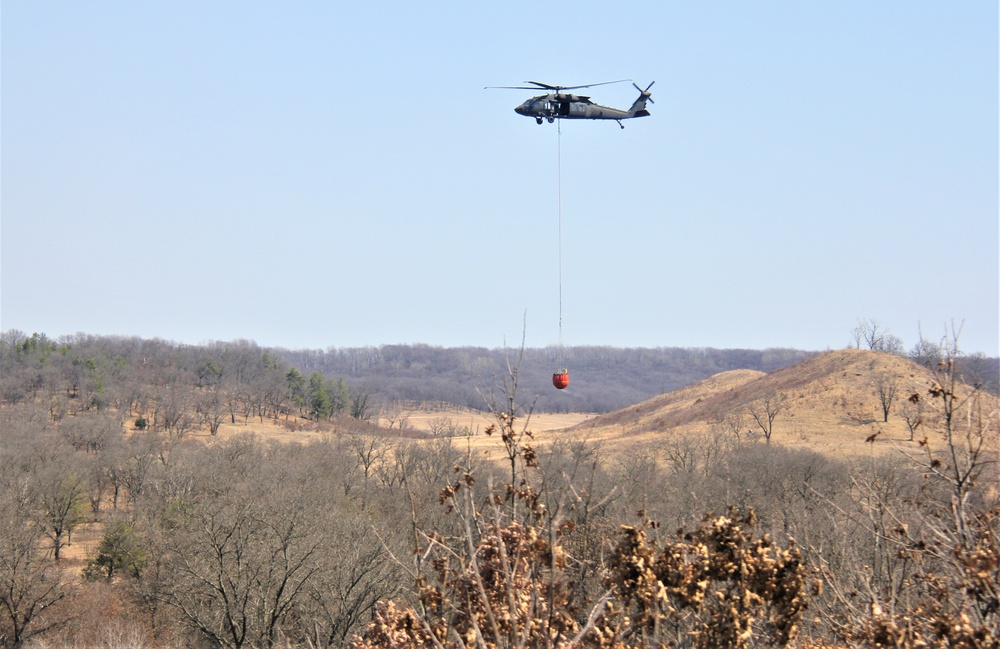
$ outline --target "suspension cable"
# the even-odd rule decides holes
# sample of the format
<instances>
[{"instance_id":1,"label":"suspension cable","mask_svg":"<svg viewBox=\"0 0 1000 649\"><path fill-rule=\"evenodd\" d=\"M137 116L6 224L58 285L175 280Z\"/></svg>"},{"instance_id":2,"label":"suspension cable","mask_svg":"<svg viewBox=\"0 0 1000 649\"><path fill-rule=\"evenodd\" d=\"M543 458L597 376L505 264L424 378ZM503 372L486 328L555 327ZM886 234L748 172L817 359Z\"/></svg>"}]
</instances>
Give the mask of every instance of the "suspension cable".
<instances>
[{"instance_id":1,"label":"suspension cable","mask_svg":"<svg viewBox=\"0 0 1000 649\"><path fill-rule=\"evenodd\" d=\"M558 227L558 269L559 291L559 346L563 347L563 336L562 329L563 321L562 308L563 286L562 263L562 238L561 215L562 206L561 199L561 120L557 118L557 201L558 205L557 209Z\"/></svg>"}]
</instances>

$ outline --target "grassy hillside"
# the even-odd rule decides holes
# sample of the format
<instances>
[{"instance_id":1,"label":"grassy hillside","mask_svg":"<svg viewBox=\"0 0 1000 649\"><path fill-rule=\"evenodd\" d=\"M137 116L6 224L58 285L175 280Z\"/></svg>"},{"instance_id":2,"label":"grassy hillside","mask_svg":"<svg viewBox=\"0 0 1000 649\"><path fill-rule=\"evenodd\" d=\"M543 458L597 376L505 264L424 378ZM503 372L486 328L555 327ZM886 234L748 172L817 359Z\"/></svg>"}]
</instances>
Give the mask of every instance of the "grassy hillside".
<instances>
[{"instance_id":1,"label":"grassy hillside","mask_svg":"<svg viewBox=\"0 0 1000 649\"><path fill-rule=\"evenodd\" d=\"M900 447L915 450L929 431L941 428L940 415L927 408L927 391L937 380L933 371L894 354L861 350L840 350L812 356L797 364L767 374L743 370L722 373L684 389L657 397L627 408L594 417L569 429L574 433L630 445L692 435L730 435L766 441L762 426L767 426L767 401L772 403L771 442L790 447L814 450L835 457L848 457ZM998 411L997 397L984 394L979 406L989 413ZM752 416L755 411L761 419L760 423Z\"/></svg>"}]
</instances>

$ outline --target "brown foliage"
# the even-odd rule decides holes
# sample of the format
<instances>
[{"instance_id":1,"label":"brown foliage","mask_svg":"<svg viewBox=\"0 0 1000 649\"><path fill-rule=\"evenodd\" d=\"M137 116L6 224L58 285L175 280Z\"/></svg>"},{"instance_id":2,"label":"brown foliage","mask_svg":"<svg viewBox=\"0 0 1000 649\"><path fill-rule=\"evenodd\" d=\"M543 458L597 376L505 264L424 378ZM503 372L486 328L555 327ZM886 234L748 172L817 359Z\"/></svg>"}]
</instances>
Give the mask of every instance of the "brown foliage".
<instances>
[{"instance_id":1,"label":"brown foliage","mask_svg":"<svg viewBox=\"0 0 1000 649\"><path fill-rule=\"evenodd\" d=\"M804 571L799 553L793 542L788 548L779 547L767 537L755 538L745 529L754 522L752 511L740 521L731 510L728 516L707 517L695 532L679 532L676 539L658 550L648 542L644 531L623 525L623 536L613 556L607 582L614 589L615 599L608 607L609 613L597 626L595 647L616 647L684 645L684 636L693 637L697 647L741 648L749 645L757 629L763 629L771 643L784 646L794 639L806 604Z\"/></svg>"},{"instance_id":2,"label":"brown foliage","mask_svg":"<svg viewBox=\"0 0 1000 649\"><path fill-rule=\"evenodd\" d=\"M783 549L767 537L755 538L745 530L753 513L741 520L731 516L707 517L701 526L658 549L640 528L624 526L604 578L608 590L596 601L579 601L575 584L566 577L567 556L560 545L549 545L546 528L514 522L504 527L491 526L470 556L460 560L456 553L445 553L434 561L434 577L429 581L418 580L419 604L403 609L391 602L384 602L363 636L354 638L353 649L382 649L405 647L459 648L473 646L490 648L586 646L600 649L684 645L692 638L696 647L746 648L757 633L772 645L784 646L794 638L806 604L804 570L795 544Z\"/></svg>"}]
</instances>

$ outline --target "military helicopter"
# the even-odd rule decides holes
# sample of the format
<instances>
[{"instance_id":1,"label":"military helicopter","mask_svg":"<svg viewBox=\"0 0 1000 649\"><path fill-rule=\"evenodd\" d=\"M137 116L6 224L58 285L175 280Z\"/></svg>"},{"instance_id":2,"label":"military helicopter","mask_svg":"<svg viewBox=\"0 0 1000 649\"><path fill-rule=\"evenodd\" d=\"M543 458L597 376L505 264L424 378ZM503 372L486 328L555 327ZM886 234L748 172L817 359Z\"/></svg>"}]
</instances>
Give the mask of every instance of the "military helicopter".
<instances>
[{"instance_id":1,"label":"military helicopter","mask_svg":"<svg viewBox=\"0 0 1000 649\"><path fill-rule=\"evenodd\" d=\"M574 119L615 120L624 129L621 120L651 115L646 109L646 102L654 103L649 91L655 81L644 90L633 82L631 83L641 94L628 110L624 110L600 105L592 102L590 97L564 93L563 91L620 83L631 80L622 80L575 86L557 86L534 81L526 81L530 86L485 87L487 88L533 90L546 89L551 93L530 98L514 109L518 114L535 118L537 124L542 124L544 119L551 123L556 119Z\"/></svg>"}]
</instances>

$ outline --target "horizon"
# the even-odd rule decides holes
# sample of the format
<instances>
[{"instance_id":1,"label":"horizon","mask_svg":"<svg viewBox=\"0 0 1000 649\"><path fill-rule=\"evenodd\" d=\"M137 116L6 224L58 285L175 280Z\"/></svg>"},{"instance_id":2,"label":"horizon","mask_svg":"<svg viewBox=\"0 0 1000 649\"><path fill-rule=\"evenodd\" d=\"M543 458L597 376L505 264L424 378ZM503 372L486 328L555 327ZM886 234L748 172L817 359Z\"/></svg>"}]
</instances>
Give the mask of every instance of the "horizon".
<instances>
[{"instance_id":1,"label":"horizon","mask_svg":"<svg viewBox=\"0 0 1000 649\"><path fill-rule=\"evenodd\" d=\"M89 332L77 332L70 334L51 335L47 332L35 331L30 332L15 328L0 330L0 335L6 338L15 331L29 338L36 334L45 336L48 340L58 343L69 342L78 337L89 337L127 340L132 339L161 342L172 346L209 347L217 345L234 345L249 343L262 349L290 352L318 351L326 352L356 349L376 349L386 347L426 347L445 350L456 349L480 349L491 352L520 349L521 345L492 346L468 344L464 345L442 345L418 342L403 342L317 347L294 347L264 343L250 338L220 339L191 342L156 336L151 337L126 334L97 334ZM646 350L717 351L721 352L736 351L764 352L771 351L788 351L809 354L821 354L835 351L857 349L872 351L862 347L855 347L849 344L841 347L830 347L823 349L805 349L787 346L753 347L718 347L709 345L693 346L660 345L654 346L631 346L607 344L583 344L567 344L525 345L524 350L548 350L554 348L579 348L588 349L604 347L617 350ZM1000 358L980 351L966 350L959 344L961 356L981 356L991 359ZM907 346L905 341L898 355L909 358L916 343ZM924 339L937 344L946 344L946 339L934 340Z\"/></svg>"}]
</instances>

